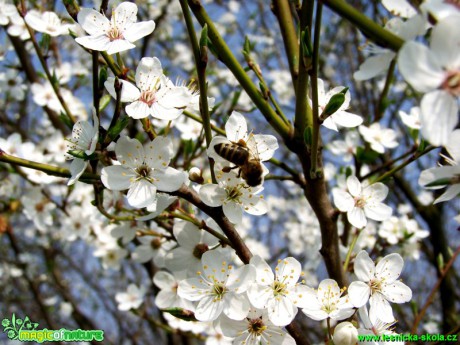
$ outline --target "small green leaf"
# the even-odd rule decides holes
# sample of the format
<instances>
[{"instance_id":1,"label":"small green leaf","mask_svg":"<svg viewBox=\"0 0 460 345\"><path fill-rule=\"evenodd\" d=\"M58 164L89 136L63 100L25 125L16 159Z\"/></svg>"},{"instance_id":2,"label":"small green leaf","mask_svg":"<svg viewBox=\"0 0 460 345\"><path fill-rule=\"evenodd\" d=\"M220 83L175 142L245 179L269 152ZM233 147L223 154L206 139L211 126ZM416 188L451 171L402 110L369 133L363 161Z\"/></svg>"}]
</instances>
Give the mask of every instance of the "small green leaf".
<instances>
[{"instance_id":1,"label":"small green leaf","mask_svg":"<svg viewBox=\"0 0 460 345\"><path fill-rule=\"evenodd\" d=\"M108 77L107 67L106 66L102 66L99 72L99 86L98 84L99 90L103 90L104 88L104 84Z\"/></svg>"},{"instance_id":2,"label":"small green leaf","mask_svg":"<svg viewBox=\"0 0 460 345\"><path fill-rule=\"evenodd\" d=\"M70 129L72 130L73 128L73 124L72 122L67 115L63 112L61 112L59 116L59 117L64 124Z\"/></svg>"},{"instance_id":3,"label":"small green leaf","mask_svg":"<svg viewBox=\"0 0 460 345\"><path fill-rule=\"evenodd\" d=\"M325 118L333 114L340 109L340 108L343 104L345 100L345 94L343 93L339 93L332 96L324 109L321 115L321 118Z\"/></svg>"},{"instance_id":4,"label":"small green leaf","mask_svg":"<svg viewBox=\"0 0 460 345\"><path fill-rule=\"evenodd\" d=\"M120 133L127 125L129 121L129 117L125 116L125 117L119 119L114 126L109 129L107 135L110 139L111 141L115 140Z\"/></svg>"},{"instance_id":5,"label":"small green leaf","mask_svg":"<svg viewBox=\"0 0 460 345\"><path fill-rule=\"evenodd\" d=\"M99 107L99 112L102 112L107 106L110 102L112 98L111 96L106 94L107 95L102 96L100 100Z\"/></svg>"},{"instance_id":6,"label":"small green leaf","mask_svg":"<svg viewBox=\"0 0 460 345\"><path fill-rule=\"evenodd\" d=\"M169 308L167 309L162 309L162 311L170 314L176 317L185 321L197 321L192 311L180 308Z\"/></svg>"}]
</instances>

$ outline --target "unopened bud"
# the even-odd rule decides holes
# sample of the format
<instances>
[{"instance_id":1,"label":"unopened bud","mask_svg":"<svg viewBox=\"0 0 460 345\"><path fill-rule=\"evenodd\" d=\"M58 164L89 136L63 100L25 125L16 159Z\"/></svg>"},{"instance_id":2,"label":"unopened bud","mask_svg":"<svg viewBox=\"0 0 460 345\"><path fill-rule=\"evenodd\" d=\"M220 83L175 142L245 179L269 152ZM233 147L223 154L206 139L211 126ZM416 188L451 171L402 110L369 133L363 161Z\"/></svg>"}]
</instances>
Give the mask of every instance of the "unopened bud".
<instances>
[{"instance_id":1,"label":"unopened bud","mask_svg":"<svg viewBox=\"0 0 460 345\"><path fill-rule=\"evenodd\" d=\"M202 184L204 183L204 179L202 176L202 172L199 168L195 167L192 167L189 171L189 179L193 182L200 184Z\"/></svg>"},{"instance_id":2,"label":"unopened bud","mask_svg":"<svg viewBox=\"0 0 460 345\"><path fill-rule=\"evenodd\" d=\"M333 340L335 345L353 345L357 344L358 340L358 331L355 327L351 322L343 322L338 324L335 328L333 336Z\"/></svg>"}]
</instances>

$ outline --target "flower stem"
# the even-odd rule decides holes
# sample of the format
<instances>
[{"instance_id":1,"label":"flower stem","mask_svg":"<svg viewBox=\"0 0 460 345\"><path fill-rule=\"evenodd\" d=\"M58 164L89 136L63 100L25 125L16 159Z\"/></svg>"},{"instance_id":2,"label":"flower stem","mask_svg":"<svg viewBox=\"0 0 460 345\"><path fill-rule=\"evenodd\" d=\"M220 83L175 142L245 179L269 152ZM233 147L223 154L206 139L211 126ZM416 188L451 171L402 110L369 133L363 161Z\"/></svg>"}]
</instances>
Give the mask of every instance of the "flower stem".
<instances>
[{"instance_id":1,"label":"flower stem","mask_svg":"<svg viewBox=\"0 0 460 345\"><path fill-rule=\"evenodd\" d=\"M361 30L362 33L368 38L380 46L389 48L397 52L400 49L404 42L400 37L383 28L372 20L342 0L321 0L325 5L342 17L348 20Z\"/></svg>"}]
</instances>

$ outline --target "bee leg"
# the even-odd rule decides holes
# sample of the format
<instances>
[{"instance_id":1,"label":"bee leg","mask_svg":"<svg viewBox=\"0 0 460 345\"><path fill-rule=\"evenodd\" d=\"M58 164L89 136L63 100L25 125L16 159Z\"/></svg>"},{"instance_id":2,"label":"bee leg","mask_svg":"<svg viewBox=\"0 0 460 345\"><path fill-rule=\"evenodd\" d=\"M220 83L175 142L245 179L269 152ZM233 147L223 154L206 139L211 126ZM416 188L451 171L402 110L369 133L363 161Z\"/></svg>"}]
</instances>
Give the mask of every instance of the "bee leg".
<instances>
[{"instance_id":1,"label":"bee leg","mask_svg":"<svg viewBox=\"0 0 460 345\"><path fill-rule=\"evenodd\" d=\"M227 166L223 168L222 167L222 171L226 173L227 173L234 169L238 168L238 166L232 167Z\"/></svg>"}]
</instances>

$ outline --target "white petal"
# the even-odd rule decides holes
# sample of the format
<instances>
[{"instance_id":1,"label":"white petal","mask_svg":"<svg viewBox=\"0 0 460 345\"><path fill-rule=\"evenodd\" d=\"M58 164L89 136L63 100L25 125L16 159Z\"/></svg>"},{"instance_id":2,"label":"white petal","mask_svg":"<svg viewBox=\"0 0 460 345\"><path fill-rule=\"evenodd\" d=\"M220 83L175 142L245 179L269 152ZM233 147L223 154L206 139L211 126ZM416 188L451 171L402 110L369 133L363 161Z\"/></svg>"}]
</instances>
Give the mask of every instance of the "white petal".
<instances>
[{"instance_id":1,"label":"white petal","mask_svg":"<svg viewBox=\"0 0 460 345\"><path fill-rule=\"evenodd\" d=\"M152 33L155 28L155 22L152 20L148 21L145 21L132 24L128 29L123 32L123 37L127 40L131 42L137 41L141 38L146 36Z\"/></svg>"},{"instance_id":2,"label":"white petal","mask_svg":"<svg viewBox=\"0 0 460 345\"><path fill-rule=\"evenodd\" d=\"M145 102L139 101L134 101L134 102L130 104L125 108L127 115L135 119L140 119L148 117L151 113L151 109L150 108Z\"/></svg>"},{"instance_id":3,"label":"white petal","mask_svg":"<svg viewBox=\"0 0 460 345\"><path fill-rule=\"evenodd\" d=\"M88 49L89 49L97 51L105 51L109 49L111 43L108 37L104 35L99 35L101 36L89 36L79 37L75 39L76 42L81 45Z\"/></svg>"},{"instance_id":4,"label":"white petal","mask_svg":"<svg viewBox=\"0 0 460 345\"><path fill-rule=\"evenodd\" d=\"M148 181L143 179L141 179L131 184L131 185L127 194L128 203L133 207L137 208L141 208L149 206L154 200L155 202L157 189L155 185Z\"/></svg>"},{"instance_id":5,"label":"white petal","mask_svg":"<svg viewBox=\"0 0 460 345\"><path fill-rule=\"evenodd\" d=\"M366 283L359 281L355 281L350 284L350 285L348 289L348 294L350 301L353 305L355 307L361 307L365 305L369 299L370 293L371 292L370 288Z\"/></svg>"},{"instance_id":6,"label":"white petal","mask_svg":"<svg viewBox=\"0 0 460 345\"><path fill-rule=\"evenodd\" d=\"M226 193L224 189L215 184L207 184L203 186L199 189L199 194L202 200L205 204L209 206L214 207L222 206L223 202L226 198Z\"/></svg>"},{"instance_id":7,"label":"white petal","mask_svg":"<svg viewBox=\"0 0 460 345\"><path fill-rule=\"evenodd\" d=\"M428 92L437 88L443 81L444 77L444 73L435 56L426 46L416 42L411 41L405 43L399 52L398 57L398 63L399 69L405 80L414 87L417 91L424 92Z\"/></svg>"},{"instance_id":8,"label":"white petal","mask_svg":"<svg viewBox=\"0 0 460 345\"><path fill-rule=\"evenodd\" d=\"M354 268L354 272L360 281L369 282L374 277L375 271L375 265L374 263L366 251L362 250L357 255L355 259Z\"/></svg>"},{"instance_id":9,"label":"white petal","mask_svg":"<svg viewBox=\"0 0 460 345\"><path fill-rule=\"evenodd\" d=\"M387 186L382 183L378 182L371 185L367 187L362 191L362 195L367 199L372 199L372 202L376 201L378 202L382 201L387 197L389 190Z\"/></svg>"},{"instance_id":10,"label":"white petal","mask_svg":"<svg viewBox=\"0 0 460 345\"><path fill-rule=\"evenodd\" d=\"M174 224L173 231L174 236L180 246L191 250L199 243L203 233L203 230L200 230L197 226L190 222L177 220Z\"/></svg>"},{"instance_id":11,"label":"white petal","mask_svg":"<svg viewBox=\"0 0 460 345\"><path fill-rule=\"evenodd\" d=\"M259 198L257 196L253 196L253 198L248 200L250 200L250 202L246 203L246 201L243 201L244 207L245 212L246 212L252 215L262 215L267 213L268 211L268 205L265 199Z\"/></svg>"},{"instance_id":12,"label":"white petal","mask_svg":"<svg viewBox=\"0 0 460 345\"><path fill-rule=\"evenodd\" d=\"M256 279L258 284L263 285L269 285L273 283L274 281L274 275L271 268L270 267L267 262L258 255L254 255L250 260L250 264L254 266L256 269Z\"/></svg>"},{"instance_id":13,"label":"white petal","mask_svg":"<svg viewBox=\"0 0 460 345\"><path fill-rule=\"evenodd\" d=\"M223 311L225 315L234 320L243 320L248 314L250 308L250 304L246 295L247 294L233 294L224 299L224 304Z\"/></svg>"},{"instance_id":14,"label":"white petal","mask_svg":"<svg viewBox=\"0 0 460 345\"><path fill-rule=\"evenodd\" d=\"M136 77L135 75L136 84L140 89L144 91L151 90L151 88L155 83L159 82L159 79L163 72L160 60L155 57L151 58L145 57L141 59L136 70Z\"/></svg>"},{"instance_id":15,"label":"white petal","mask_svg":"<svg viewBox=\"0 0 460 345\"><path fill-rule=\"evenodd\" d=\"M174 153L172 140L168 137L158 136L153 141L149 143L144 145L144 150L146 157L146 163L151 167L158 169L165 169L169 164L170 160Z\"/></svg>"},{"instance_id":16,"label":"white petal","mask_svg":"<svg viewBox=\"0 0 460 345\"><path fill-rule=\"evenodd\" d=\"M82 26L85 31L92 36L105 35L105 33L110 27L110 23L108 19L103 15L97 11L89 8L81 8L77 16L78 23Z\"/></svg>"},{"instance_id":17,"label":"white petal","mask_svg":"<svg viewBox=\"0 0 460 345\"><path fill-rule=\"evenodd\" d=\"M256 272L255 267L251 265L245 265L235 270L230 276L227 281L227 287L237 293L241 293L246 291L255 280Z\"/></svg>"},{"instance_id":18,"label":"white petal","mask_svg":"<svg viewBox=\"0 0 460 345\"><path fill-rule=\"evenodd\" d=\"M454 160L458 163L460 163L460 129L457 129L451 133L448 143L446 144L446 148Z\"/></svg>"},{"instance_id":19,"label":"white petal","mask_svg":"<svg viewBox=\"0 0 460 345\"><path fill-rule=\"evenodd\" d=\"M167 167L164 171L154 170L152 175L155 180L155 185L158 189L160 191L168 192L172 192L178 190L185 182L188 176L187 173L180 171L170 167Z\"/></svg>"},{"instance_id":20,"label":"white petal","mask_svg":"<svg viewBox=\"0 0 460 345\"><path fill-rule=\"evenodd\" d=\"M460 184L454 184L456 185L449 186L444 193L435 200L434 203L435 204L440 203L438 202L443 202L451 200L460 194Z\"/></svg>"},{"instance_id":21,"label":"white petal","mask_svg":"<svg viewBox=\"0 0 460 345\"><path fill-rule=\"evenodd\" d=\"M295 258L291 257L287 257L287 258L280 260L275 270L277 279L278 280L283 282L289 286L294 286L298 282L302 270L301 265Z\"/></svg>"},{"instance_id":22,"label":"white petal","mask_svg":"<svg viewBox=\"0 0 460 345\"><path fill-rule=\"evenodd\" d=\"M188 300L193 301L197 301L202 299L205 295L207 290L208 290L208 286L203 283L201 278L191 278L180 281L179 283L177 292L179 296Z\"/></svg>"},{"instance_id":23,"label":"white petal","mask_svg":"<svg viewBox=\"0 0 460 345\"><path fill-rule=\"evenodd\" d=\"M116 8L113 15L112 20L115 18L116 23L118 28L122 29L124 25L128 25L137 21L137 13L138 9L136 4L128 2L121 2Z\"/></svg>"},{"instance_id":24,"label":"white petal","mask_svg":"<svg viewBox=\"0 0 460 345\"><path fill-rule=\"evenodd\" d=\"M452 95L442 90L437 90L424 95L421 104L421 130L422 136L435 146L441 146L447 144L451 134L458 122L458 113L459 109L457 101Z\"/></svg>"},{"instance_id":25,"label":"white petal","mask_svg":"<svg viewBox=\"0 0 460 345\"><path fill-rule=\"evenodd\" d=\"M115 151L117 159L121 164L129 167L135 169L143 165L144 159L144 151L143 147L139 141L134 138L132 139L123 135L117 142L115 147Z\"/></svg>"},{"instance_id":26,"label":"white petal","mask_svg":"<svg viewBox=\"0 0 460 345\"><path fill-rule=\"evenodd\" d=\"M119 80L122 86L120 98L120 102L132 102L138 99L140 95L140 92L136 86L129 82L124 80ZM105 87L111 96L116 100L116 93L114 85L115 81L115 78L109 77L104 84Z\"/></svg>"},{"instance_id":27,"label":"white petal","mask_svg":"<svg viewBox=\"0 0 460 345\"><path fill-rule=\"evenodd\" d=\"M126 40L122 39L117 39L115 40L110 42L109 46L107 50L107 54L111 55L117 53L131 49L135 48L135 45Z\"/></svg>"},{"instance_id":28,"label":"white petal","mask_svg":"<svg viewBox=\"0 0 460 345\"><path fill-rule=\"evenodd\" d=\"M284 296L278 298L274 298L269 301L268 308L268 315L270 320L274 325L279 326L285 326L292 322L292 321L296 315L298 310L288 298Z\"/></svg>"},{"instance_id":29,"label":"white petal","mask_svg":"<svg viewBox=\"0 0 460 345\"><path fill-rule=\"evenodd\" d=\"M392 284L386 285L382 288L382 292L387 300L393 303L402 303L409 302L412 298L412 292L410 288L402 282L398 281L394 281Z\"/></svg>"},{"instance_id":30,"label":"white petal","mask_svg":"<svg viewBox=\"0 0 460 345\"><path fill-rule=\"evenodd\" d=\"M354 79L359 81L366 80L370 79L381 74L385 73L394 57L395 57L395 54L391 52L386 52L386 53L373 56L366 59L363 64L361 64L358 71L353 74Z\"/></svg>"},{"instance_id":31,"label":"white petal","mask_svg":"<svg viewBox=\"0 0 460 345\"><path fill-rule=\"evenodd\" d=\"M436 56L439 64L447 69L454 69L460 67L460 35L459 22L460 18L457 14L446 18L439 22L432 30L431 37L430 47Z\"/></svg>"},{"instance_id":32,"label":"white petal","mask_svg":"<svg viewBox=\"0 0 460 345\"><path fill-rule=\"evenodd\" d=\"M361 116L351 113L345 111L341 111L332 115L331 117L333 117L333 121L337 124L343 127L350 128L356 127L362 124L363 123L363 119Z\"/></svg>"},{"instance_id":33,"label":"white petal","mask_svg":"<svg viewBox=\"0 0 460 345\"><path fill-rule=\"evenodd\" d=\"M375 272L375 276L379 279L384 279L386 283L393 283L401 274L404 263L403 257L397 253L393 253L386 256L379 261L376 267Z\"/></svg>"},{"instance_id":34,"label":"white petal","mask_svg":"<svg viewBox=\"0 0 460 345\"><path fill-rule=\"evenodd\" d=\"M355 226L355 227L360 229L365 227L367 224L367 220L364 213L363 209L358 207L354 207L352 210L347 213L347 218L351 225Z\"/></svg>"},{"instance_id":35,"label":"white petal","mask_svg":"<svg viewBox=\"0 0 460 345\"><path fill-rule=\"evenodd\" d=\"M243 214L243 211L241 205L237 204L234 202L228 202L223 204L223 211L225 215L229 220L231 222L235 224L241 223Z\"/></svg>"},{"instance_id":36,"label":"white petal","mask_svg":"<svg viewBox=\"0 0 460 345\"><path fill-rule=\"evenodd\" d=\"M332 192L333 196L333 200L336 207L342 212L347 212L354 208L354 204L355 204L353 197L348 193L338 188L334 188Z\"/></svg>"},{"instance_id":37,"label":"white petal","mask_svg":"<svg viewBox=\"0 0 460 345\"><path fill-rule=\"evenodd\" d=\"M372 219L378 221L383 221L389 219L391 216L393 211L391 207L386 205L382 203L372 203L374 204L369 204L364 207L364 213L367 218Z\"/></svg>"},{"instance_id":38,"label":"white petal","mask_svg":"<svg viewBox=\"0 0 460 345\"><path fill-rule=\"evenodd\" d=\"M164 271L158 271L155 275L153 279L154 284L161 289L169 289L173 287L176 283L176 280L172 274L168 272Z\"/></svg>"},{"instance_id":39,"label":"white petal","mask_svg":"<svg viewBox=\"0 0 460 345\"><path fill-rule=\"evenodd\" d=\"M104 167L101 172L101 180L105 187L111 190L125 190L129 188L131 184L131 178L135 178L135 173L130 169L126 167L119 165L114 165L112 166Z\"/></svg>"},{"instance_id":40,"label":"white petal","mask_svg":"<svg viewBox=\"0 0 460 345\"><path fill-rule=\"evenodd\" d=\"M254 307L259 309L263 309L267 308L267 307L269 300L273 298L273 290L269 287L263 285L255 284L254 284L250 286L251 287L247 290L247 294L249 299L251 303Z\"/></svg>"},{"instance_id":41,"label":"white petal","mask_svg":"<svg viewBox=\"0 0 460 345\"><path fill-rule=\"evenodd\" d=\"M222 300L217 300L212 296L205 296L199 303L195 311L195 316L197 320L205 322L213 321L217 319L223 310L224 304Z\"/></svg>"},{"instance_id":42,"label":"white petal","mask_svg":"<svg viewBox=\"0 0 460 345\"><path fill-rule=\"evenodd\" d=\"M72 162L70 167L71 177L68 182L67 185L69 186L74 184L80 177L84 172L86 168L88 165L88 161L82 160L84 159L75 158Z\"/></svg>"},{"instance_id":43,"label":"white petal","mask_svg":"<svg viewBox=\"0 0 460 345\"><path fill-rule=\"evenodd\" d=\"M277 139L272 135L263 135L257 134L253 136L256 143L257 149L257 153L261 161L266 161L272 158L276 150L279 147Z\"/></svg>"},{"instance_id":44,"label":"white petal","mask_svg":"<svg viewBox=\"0 0 460 345\"><path fill-rule=\"evenodd\" d=\"M247 135L247 124L246 120L243 115L235 111L234 111L226 122L225 127L227 137L230 141L237 142L241 139L246 139Z\"/></svg>"},{"instance_id":45,"label":"white petal","mask_svg":"<svg viewBox=\"0 0 460 345\"><path fill-rule=\"evenodd\" d=\"M370 297L369 302L370 306L369 310L370 318L376 317L382 321L386 323L392 323L394 320L393 312L391 307L389 303L381 293L375 293Z\"/></svg>"},{"instance_id":46,"label":"white petal","mask_svg":"<svg viewBox=\"0 0 460 345\"><path fill-rule=\"evenodd\" d=\"M183 112L185 108L180 109L172 107L173 108L167 108L163 106L158 102L156 102L151 106L150 111L151 115L155 118L157 118L163 120L169 121L177 119Z\"/></svg>"},{"instance_id":47,"label":"white petal","mask_svg":"<svg viewBox=\"0 0 460 345\"><path fill-rule=\"evenodd\" d=\"M357 197L355 196L360 196L362 191L362 187L360 182L358 178L356 176L352 175L347 178L347 186L348 190L352 196Z\"/></svg>"},{"instance_id":48,"label":"white petal","mask_svg":"<svg viewBox=\"0 0 460 345\"><path fill-rule=\"evenodd\" d=\"M190 103L191 99L191 94L186 87L179 87L173 86L168 88L165 92L158 96L158 103L165 108L184 108Z\"/></svg>"}]
</instances>

